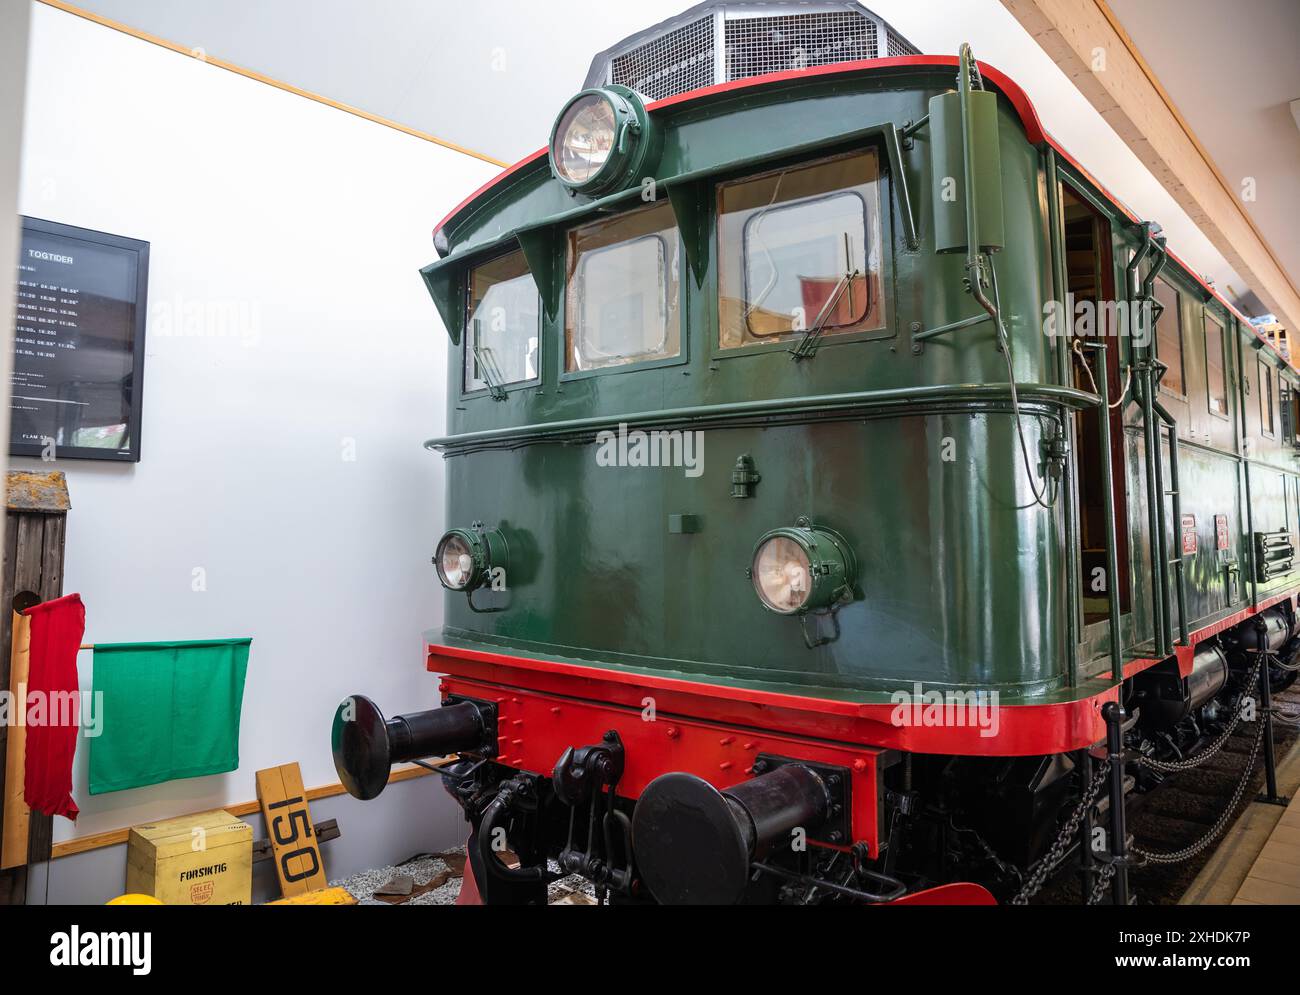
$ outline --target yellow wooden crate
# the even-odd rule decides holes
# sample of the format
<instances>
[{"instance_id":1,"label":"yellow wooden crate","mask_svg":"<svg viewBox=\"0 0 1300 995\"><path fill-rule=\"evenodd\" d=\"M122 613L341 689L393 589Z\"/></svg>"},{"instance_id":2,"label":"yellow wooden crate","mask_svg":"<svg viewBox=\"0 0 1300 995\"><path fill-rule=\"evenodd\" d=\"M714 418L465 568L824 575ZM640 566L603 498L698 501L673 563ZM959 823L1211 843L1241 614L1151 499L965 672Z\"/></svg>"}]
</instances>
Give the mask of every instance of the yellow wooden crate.
<instances>
[{"instance_id":1,"label":"yellow wooden crate","mask_svg":"<svg viewBox=\"0 0 1300 995\"><path fill-rule=\"evenodd\" d=\"M251 904L252 827L222 810L207 812L139 826L130 829L125 891L153 895L169 905Z\"/></svg>"}]
</instances>

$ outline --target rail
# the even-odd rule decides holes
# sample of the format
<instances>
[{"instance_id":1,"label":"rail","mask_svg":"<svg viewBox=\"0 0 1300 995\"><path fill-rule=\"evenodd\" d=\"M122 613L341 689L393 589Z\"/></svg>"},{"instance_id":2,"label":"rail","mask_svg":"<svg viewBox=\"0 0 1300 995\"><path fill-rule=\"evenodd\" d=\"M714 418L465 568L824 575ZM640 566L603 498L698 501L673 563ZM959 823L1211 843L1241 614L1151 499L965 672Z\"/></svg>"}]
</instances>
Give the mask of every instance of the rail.
<instances>
[{"instance_id":1,"label":"rail","mask_svg":"<svg viewBox=\"0 0 1300 995\"><path fill-rule=\"evenodd\" d=\"M887 411L934 404L1010 403L1013 385L1008 383L915 386L787 398L781 397L627 413L613 413L583 418L497 428L433 438L424 443L426 449L448 453L484 446L514 445L565 437L590 435L602 430L651 426L669 428L734 423L754 418L777 419L859 412L864 409ZM1014 386L1022 400L1079 410L1097 406L1102 400L1095 394L1054 384L1022 383Z\"/></svg>"}]
</instances>

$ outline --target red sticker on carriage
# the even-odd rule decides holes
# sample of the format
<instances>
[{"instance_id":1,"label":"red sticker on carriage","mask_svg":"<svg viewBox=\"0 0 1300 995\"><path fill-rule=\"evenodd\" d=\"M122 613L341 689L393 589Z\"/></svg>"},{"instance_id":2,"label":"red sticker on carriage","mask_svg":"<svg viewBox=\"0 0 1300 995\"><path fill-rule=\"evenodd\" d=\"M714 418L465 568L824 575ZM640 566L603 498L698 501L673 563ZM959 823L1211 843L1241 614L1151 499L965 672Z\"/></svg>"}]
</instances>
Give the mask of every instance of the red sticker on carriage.
<instances>
[{"instance_id":1,"label":"red sticker on carriage","mask_svg":"<svg viewBox=\"0 0 1300 995\"><path fill-rule=\"evenodd\" d=\"M1181 518L1182 538L1182 553L1187 555L1196 553L1198 546L1195 515L1185 514Z\"/></svg>"},{"instance_id":2,"label":"red sticker on carriage","mask_svg":"<svg viewBox=\"0 0 1300 995\"><path fill-rule=\"evenodd\" d=\"M1227 515L1215 515L1216 541L1218 550L1225 551L1230 548L1228 521Z\"/></svg>"}]
</instances>

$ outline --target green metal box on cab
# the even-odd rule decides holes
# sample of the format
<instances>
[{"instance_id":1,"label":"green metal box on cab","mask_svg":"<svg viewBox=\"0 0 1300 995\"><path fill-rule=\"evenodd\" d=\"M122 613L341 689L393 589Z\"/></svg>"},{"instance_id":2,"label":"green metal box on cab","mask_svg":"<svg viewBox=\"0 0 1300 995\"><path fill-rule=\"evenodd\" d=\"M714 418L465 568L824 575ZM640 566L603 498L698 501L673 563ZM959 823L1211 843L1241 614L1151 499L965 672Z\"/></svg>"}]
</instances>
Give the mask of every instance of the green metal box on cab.
<instances>
[{"instance_id":1,"label":"green metal box on cab","mask_svg":"<svg viewBox=\"0 0 1300 995\"><path fill-rule=\"evenodd\" d=\"M932 97L929 101L932 179L935 248L937 252L954 252L967 250L966 184L961 93L950 92ZM993 91L973 90L967 95L969 100L976 213L981 251L994 251L1005 246L997 96Z\"/></svg>"}]
</instances>

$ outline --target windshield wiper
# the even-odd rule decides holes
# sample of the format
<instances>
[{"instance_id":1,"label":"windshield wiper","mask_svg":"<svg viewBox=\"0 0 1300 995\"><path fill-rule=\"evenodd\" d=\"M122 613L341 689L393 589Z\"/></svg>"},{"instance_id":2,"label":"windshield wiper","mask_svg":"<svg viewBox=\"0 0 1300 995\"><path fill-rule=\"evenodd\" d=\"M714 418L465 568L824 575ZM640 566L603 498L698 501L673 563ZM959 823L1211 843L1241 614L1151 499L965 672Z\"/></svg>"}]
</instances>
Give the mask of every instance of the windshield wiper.
<instances>
[{"instance_id":1,"label":"windshield wiper","mask_svg":"<svg viewBox=\"0 0 1300 995\"><path fill-rule=\"evenodd\" d=\"M486 349L474 344L473 353L479 366L480 378L485 384L492 399L496 401L506 401L507 393L503 385L504 379L495 360L491 354L491 349Z\"/></svg>"},{"instance_id":2,"label":"windshield wiper","mask_svg":"<svg viewBox=\"0 0 1300 995\"><path fill-rule=\"evenodd\" d=\"M795 362L814 356L828 320L843 295L860 273L859 269L855 268L842 275L836 286L814 322L794 348L787 350Z\"/></svg>"}]
</instances>

